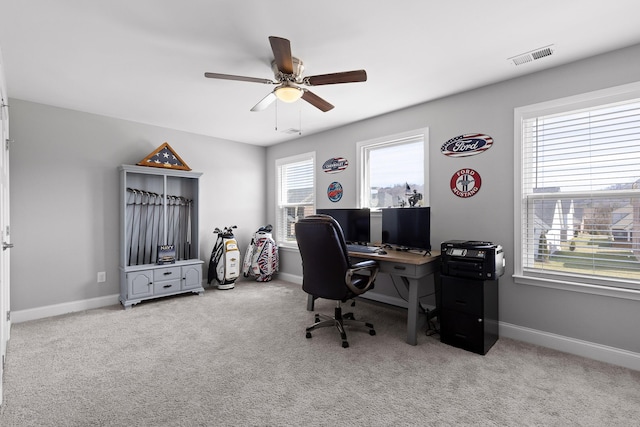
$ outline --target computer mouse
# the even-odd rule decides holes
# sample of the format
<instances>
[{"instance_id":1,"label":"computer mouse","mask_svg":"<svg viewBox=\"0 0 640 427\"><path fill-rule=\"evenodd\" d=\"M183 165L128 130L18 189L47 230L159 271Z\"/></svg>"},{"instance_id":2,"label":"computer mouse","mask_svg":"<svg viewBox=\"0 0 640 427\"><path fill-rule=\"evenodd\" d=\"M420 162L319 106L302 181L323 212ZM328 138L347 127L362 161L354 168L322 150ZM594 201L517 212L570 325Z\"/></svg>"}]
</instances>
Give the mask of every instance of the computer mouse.
<instances>
[{"instance_id":1,"label":"computer mouse","mask_svg":"<svg viewBox=\"0 0 640 427\"><path fill-rule=\"evenodd\" d=\"M388 254L387 253L386 251L382 249L378 249L376 252L376 253L384 255L384 254Z\"/></svg>"}]
</instances>

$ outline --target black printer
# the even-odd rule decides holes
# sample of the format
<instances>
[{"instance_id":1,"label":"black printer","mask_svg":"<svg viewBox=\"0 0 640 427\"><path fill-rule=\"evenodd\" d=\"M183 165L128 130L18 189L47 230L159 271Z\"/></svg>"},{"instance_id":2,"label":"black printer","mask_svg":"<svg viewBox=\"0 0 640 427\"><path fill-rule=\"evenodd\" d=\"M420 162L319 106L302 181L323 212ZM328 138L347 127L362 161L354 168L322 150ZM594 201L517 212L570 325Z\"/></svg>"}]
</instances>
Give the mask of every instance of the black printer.
<instances>
[{"instance_id":1,"label":"black printer","mask_svg":"<svg viewBox=\"0 0 640 427\"><path fill-rule=\"evenodd\" d=\"M497 245L490 242L478 241L454 240L450 240L441 243L441 273L449 276L471 278L479 280L494 280L504 274L505 264L503 249L501 245Z\"/></svg>"}]
</instances>

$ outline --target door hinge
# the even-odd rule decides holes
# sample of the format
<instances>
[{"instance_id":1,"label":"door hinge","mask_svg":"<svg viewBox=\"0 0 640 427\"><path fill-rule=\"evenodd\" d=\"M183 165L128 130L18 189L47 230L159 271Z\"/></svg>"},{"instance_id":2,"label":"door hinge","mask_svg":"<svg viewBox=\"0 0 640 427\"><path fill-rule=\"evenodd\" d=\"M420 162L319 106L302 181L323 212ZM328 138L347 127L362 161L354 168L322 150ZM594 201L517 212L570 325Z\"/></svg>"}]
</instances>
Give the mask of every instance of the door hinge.
<instances>
[{"instance_id":1,"label":"door hinge","mask_svg":"<svg viewBox=\"0 0 640 427\"><path fill-rule=\"evenodd\" d=\"M6 139L5 142L5 149L8 150L10 149L10 145L15 141L12 139Z\"/></svg>"},{"instance_id":2,"label":"door hinge","mask_svg":"<svg viewBox=\"0 0 640 427\"><path fill-rule=\"evenodd\" d=\"M7 311L7 315L6 320L8 321L12 320L10 318L10 311Z\"/></svg>"}]
</instances>

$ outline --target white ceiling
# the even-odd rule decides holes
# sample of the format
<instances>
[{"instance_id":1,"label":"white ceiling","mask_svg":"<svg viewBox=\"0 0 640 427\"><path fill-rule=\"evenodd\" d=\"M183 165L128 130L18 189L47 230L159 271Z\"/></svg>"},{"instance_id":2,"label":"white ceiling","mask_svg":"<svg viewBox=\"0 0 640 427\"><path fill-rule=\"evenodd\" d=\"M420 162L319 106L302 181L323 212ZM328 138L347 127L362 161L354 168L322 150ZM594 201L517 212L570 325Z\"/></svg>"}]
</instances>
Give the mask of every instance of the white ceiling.
<instances>
[{"instance_id":1,"label":"white ceiling","mask_svg":"<svg viewBox=\"0 0 640 427\"><path fill-rule=\"evenodd\" d=\"M258 145L268 145L300 137L286 131L300 128L304 136L434 99L630 45L640 43L639 0L540 0L534 1L498 0L400 1L355 0L291 1L269 0L55 0L0 0L0 45L10 97ZM368 82L314 87L310 90L336 106L325 114L301 100L293 104L276 103L260 113L249 110L274 87L255 83L208 79L203 77L204 71L273 79L271 68L272 52L267 37L273 35L290 39L293 55L304 61L306 76L365 68ZM553 44L554 55L516 67L508 58Z\"/></svg>"}]
</instances>

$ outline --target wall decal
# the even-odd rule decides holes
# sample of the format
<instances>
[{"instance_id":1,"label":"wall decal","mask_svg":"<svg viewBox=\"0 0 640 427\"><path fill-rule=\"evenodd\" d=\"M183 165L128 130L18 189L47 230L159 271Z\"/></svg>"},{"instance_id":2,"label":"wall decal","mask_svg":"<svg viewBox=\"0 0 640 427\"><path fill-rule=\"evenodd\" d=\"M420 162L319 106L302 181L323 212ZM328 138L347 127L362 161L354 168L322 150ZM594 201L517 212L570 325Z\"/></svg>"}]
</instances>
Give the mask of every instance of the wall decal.
<instances>
[{"instance_id":1,"label":"wall decal","mask_svg":"<svg viewBox=\"0 0 640 427\"><path fill-rule=\"evenodd\" d=\"M340 172L344 170L348 167L349 163L347 159L340 157L337 157L326 160L321 168L327 173L336 173Z\"/></svg>"},{"instance_id":2,"label":"wall decal","mask_svg":"<svg viewBox=\"0 0 640 427\"><path fill-rule=\"evenodd\" d=\"M454 173L450 181L450 187L452 192L457 196L463 198L468 198L474 196L480 189L482 181L478 172L472 169L467 168L461 169Z\"/></svg>"},{"instance_id":3,"label":"wall decal","mask_svg":"<svg viewBox=\"0 0 640 427\"><path fill-rule=\"evenodd\" d=\"M493 143L493 138L487 135L481 134L464 134L453 138L444 143L441 147L442 154L452 157L464 157L479 154L489 149Z\"/></svg>"},{"instance_id":4,"label":"wall decal","mask_svg":"<svg viewBox=\"0 0 640 427\"><path fill-rule=\"evenodd\" d=\"M334 202L338 202L342 197L343 193L343 189L342 185L338 182L332 182L329 186L327 190L327 195L330 201Z\"/></svg>"}]
</instances>

